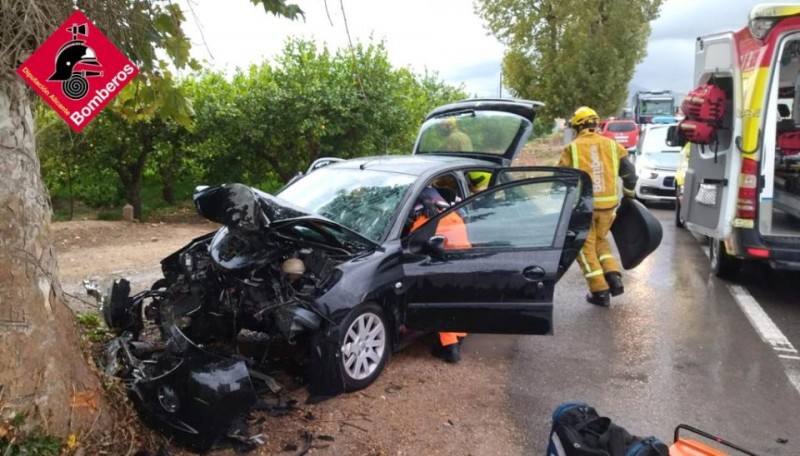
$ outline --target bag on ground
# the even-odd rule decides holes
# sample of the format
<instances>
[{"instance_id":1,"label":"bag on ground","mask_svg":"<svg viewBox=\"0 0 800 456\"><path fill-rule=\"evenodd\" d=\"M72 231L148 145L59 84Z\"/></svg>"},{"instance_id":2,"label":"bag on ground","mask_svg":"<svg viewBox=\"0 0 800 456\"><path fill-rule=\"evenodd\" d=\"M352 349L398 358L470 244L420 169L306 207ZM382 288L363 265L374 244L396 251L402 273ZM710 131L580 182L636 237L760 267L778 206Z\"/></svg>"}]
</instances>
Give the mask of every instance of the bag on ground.
<instances>
[{"instance_id":1,"label":"bag on ground","mask_svg":"<svg viewBox=\"0 0 800 456\"><path fill-rule=\"evenodd\" d=\"M632 435L619 425L614 424L610 418L600 416L593 407L581 402L574 402L560 404L555 410L552 416L552 425L547 452L547 456L669 456L669 448L656 437L641 438Z\"/></svg>"}]
</instances>

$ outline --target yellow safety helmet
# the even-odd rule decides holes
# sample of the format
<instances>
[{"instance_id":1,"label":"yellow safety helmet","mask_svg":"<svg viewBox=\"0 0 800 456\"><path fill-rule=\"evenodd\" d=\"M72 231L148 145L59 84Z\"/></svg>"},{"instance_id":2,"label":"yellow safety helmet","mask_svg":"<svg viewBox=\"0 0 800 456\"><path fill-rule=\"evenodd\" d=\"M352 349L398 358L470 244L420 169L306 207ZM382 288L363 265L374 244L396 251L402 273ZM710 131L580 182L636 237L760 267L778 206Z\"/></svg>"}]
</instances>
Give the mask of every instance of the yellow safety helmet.
<instances>
[{"instance_id":1,"label":"yellow safety helmet","mask_svg":"<svg viewBox=\"0 0 800 456\"><path fill-rule=\"evenodd\" d=\"M577 109L574 114L570 122L571 126L580 126L589 121L594 120L596 123L599 119L599 117L595 111L588 107L584 106Z\"/></svg>"},{"instance_id":2,"label":"yellow safety helmet","mask_svg":"<svg viewBox=\"0 0 800 456\"><path fill-rule=\"evenodd\" d=\"M445 118L442 122L443 125L450 129L454 129L457 125L457 121L455 117L450 116L450 117Z\"/></svg>"},{"instance_id":3,"label":"yellow safety helmet","mask_svg":"<svg viewBox=\"0 0 800 456\"><path fill-rule=\"evenodd\" d=\"M488 186L491 176L491 172L481 171L468 171L466 175L471 185L479 189L484 189Z\"/></svg>"}]
</instances>

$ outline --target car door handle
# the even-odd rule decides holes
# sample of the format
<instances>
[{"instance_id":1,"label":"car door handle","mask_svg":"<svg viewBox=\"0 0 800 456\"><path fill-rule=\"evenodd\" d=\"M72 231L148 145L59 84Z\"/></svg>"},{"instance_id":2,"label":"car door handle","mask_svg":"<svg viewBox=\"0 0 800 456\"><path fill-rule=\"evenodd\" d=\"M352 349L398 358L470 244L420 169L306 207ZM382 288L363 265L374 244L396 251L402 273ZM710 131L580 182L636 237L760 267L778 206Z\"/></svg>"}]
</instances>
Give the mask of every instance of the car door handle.
<instances>
[{"instance_id":1,"label":"car door handle","mask_svg":"<svg viewBox=\"0 0 800 456\"><path fill-rule=\"evenodd\" d=\"M532 281L536 281L540 280L545 276L546 272L542 267L538 266L532 266L525 268L522 272L523 277L527 280Z\"/></svg>"}]
</instances>

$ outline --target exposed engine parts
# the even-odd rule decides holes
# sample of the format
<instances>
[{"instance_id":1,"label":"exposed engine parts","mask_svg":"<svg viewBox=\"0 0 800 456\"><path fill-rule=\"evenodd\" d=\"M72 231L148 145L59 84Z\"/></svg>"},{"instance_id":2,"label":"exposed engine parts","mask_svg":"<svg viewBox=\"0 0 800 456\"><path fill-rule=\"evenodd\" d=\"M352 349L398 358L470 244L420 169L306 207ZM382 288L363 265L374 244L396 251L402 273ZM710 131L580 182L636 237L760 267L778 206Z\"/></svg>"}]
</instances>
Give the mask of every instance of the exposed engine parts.
<instances>
[{"instance_id":1,"label":"exposed engine parts","mask_svg":"<svg viewBox=\"0 0 800 456\"><path fill-rule=\"evenodd\" d=\"M132 295L130 283L124 279L115 281L105 297L94 283L84 282L87 292L99 300L105 323L119 336L107 346L104 370L107 375L121 377L143 419L158 429L173 434L188 447L203 451L219 436L224 436L232 420L244 414L257 399L255 383L265 385L274 392L281 388L270 376L253 370L254 361L240 355L239 344L240 331L264 336L257 338L268 347L275 341L291 346L307 341L311 333L319 328L327 317L314 305L314 299L330 285L342 253L335 249L326 253L323 248L299 246L290 240L251 232L224 228L195 240L187 246L162 260L163 277L148 290Z\"/></svg>"}]
</instances>

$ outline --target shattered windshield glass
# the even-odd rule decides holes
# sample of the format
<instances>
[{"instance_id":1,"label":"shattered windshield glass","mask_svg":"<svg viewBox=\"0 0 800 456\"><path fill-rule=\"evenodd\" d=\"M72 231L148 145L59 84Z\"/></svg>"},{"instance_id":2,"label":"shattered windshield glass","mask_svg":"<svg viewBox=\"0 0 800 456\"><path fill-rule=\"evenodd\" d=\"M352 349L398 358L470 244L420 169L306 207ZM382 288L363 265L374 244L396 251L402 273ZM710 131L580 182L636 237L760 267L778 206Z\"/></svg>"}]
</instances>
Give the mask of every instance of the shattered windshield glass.
<instances>
[{"instance_id":1,"label":"shattered windshield glass","mask_svg":"<svg viewBox=\"0 0 800 456\"><path fill-rule=\"evenodd\" d=\"M375 242L380 240L401 201L416 177L411 175L372 170L333 168L323 168L312 172L280 192L277 196L311 213L323 216Z\"/></svg>"}]
</instances>

